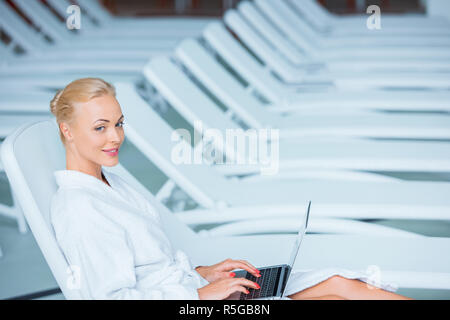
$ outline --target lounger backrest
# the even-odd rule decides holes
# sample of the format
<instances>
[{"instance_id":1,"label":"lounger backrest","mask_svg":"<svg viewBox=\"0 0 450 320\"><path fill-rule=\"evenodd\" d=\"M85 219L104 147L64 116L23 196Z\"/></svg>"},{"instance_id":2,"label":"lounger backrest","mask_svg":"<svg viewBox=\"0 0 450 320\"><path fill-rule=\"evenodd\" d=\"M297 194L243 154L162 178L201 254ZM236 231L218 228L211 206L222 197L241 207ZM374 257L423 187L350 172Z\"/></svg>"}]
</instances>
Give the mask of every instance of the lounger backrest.
<instances>
[{"instance_id":1,"label":"lounger backrest","mask_svg":"<svg viewBox=\"0 0 450 320\"><path fill-rule=\"evenodd\" d=\"M255 0L255 4L268 16L272 19L285 34L301 49L309 54L314 55L316 51L315 41L317 40L317 35L306 22L300 19L298 15L294 12L282 1L278 1L274 2L265 0Z\"/></svg>"},{"instance_id":2,"label":"lounger backrest","mask_svg":"<svg viewBox=\"0 0 450 320\"><path fill-rule=\"evenodd\" d=\"M288 79L292 71L293 65L289 63L283 55L275 47L265 40L261 34L250 26L248 22L243 19L236 10L230 9L225 14L223 19L225 23L252 51L261 60L283 79Z\"/></svg>"},{"instance_id":3,"label":"lounger backrest","mask_svg":"<svg viewBox=\"0 0 450 320\"><path fill-rule=\"evenodd\" d=\"M67 8L72 5L74 5L68 0L46 0L46 1L59 15L63 17L67 15Z\"/></svg>"},{"instance_id":4,"label":"lounger backrest","mask_svg":"<svg viewBox=\"0 0 450 320\"><path fill-rule=\"evenodd\" d=\"M242 119L246 122L249 127L260 129L270 123L273 115L264 109L264 105L255 97L248 92L217 60L195 39L186 39L176 48L175 52L177 56L183 63L202 83L206 87L214 94L223 101L225 105L229 107Z\"/></svg>"},{"instance_id":5,"label":"lounger backrest","mask_svg":"<svg viewBox=\"0 0 450 320\"><path fill-rule=\"evenodd\" d=\"M270 74L270 70L261 65L243 46L239 44L237 40L228 32L223 24L215 22L208 25L203 32L203 36L207 41L229 66L250 84L256 88L259 92L271 102L275 103L283 99L284 87Z\"/></svg>"},{"instance_id":6,"label":"lounger backrest","mask_svg":"<svg viewBox=\"0 0 450 320\"><path fill-rule=\"evenodd\" d=\"M65 23L61 22L51 11L46 8L44 4L38 0L13 0L15 4L19 7L22 12L24 12L31 21L40 28L54 40L57 42L65 42L75 35L66 28Z\"/></svg>"},{"instance_id":7,"label":"lounger backrest","mask_svg":"<svg viewBox=\"0 0 450 320\"><path fill-rule=\"evenodd\" d=\"M308 39L310 44L313 45L314 41L318 36L317 31L313 29L309 23L305 19L304 15L294 10L288 1L276 1L274 2L270 0L255 0L255 3L260 5L260 9L266 8L265 12L267 13L270 8L273 8L271 12L279 15L280 19L276 20L280 23L283 22L290 23L292 28L298 33L296 34L301 34L304 38Z\"/></svg>"},{"instance_id":8,"label":"lounger backrest","mask_svg":"<svg viewBox=\"0 0 450 320\"><path fill-rule=\"evenodd\" d=\"M224 132L228 129L237 129L241 127L230 119L226 117L225 113L198 87L188 77L170 58L161 56L153 59L144 67L144 74L146 77L162 95L193 127L195 122L201 120L205 128L213 128Z\"/></svg>"},{"instance_id":9,"label":"lounger backrest","mask_svg":"<svg viewBox=\"0 0 450 320\"><path fill-rule=\"evenodd\" d=\"M250 22L255 29L259 30L260 34L265 37L266 40L272 42L273 46L279 50L285 57L295 64L299 64L304 63L305 57L302 52L289 41L284 34L281 33L280 29L273 24L268 17L263 14L254 4L249 1L241 1L238 6L238 10L246 20Z\"/></svg>"},{"instance_id":10,"label":"lounger backrest","mask_svg":"<svg viewBox=\"0 0 450 320\"><path fill-rule=\"evenodd\" d=\"M318 30L326 30L329 26L329 19L327 15L329 13L325 10L313 0L306 0L302 1L294 0L283 0L295 10L298 10L305 18L308 22Z\"/></svg>"},{"instance_id":11,"label":"lounger backrest","mask_svg":"<svg viewBox=\"0 0 450 320\"><path fill-rule=\"evenodd\" d=\"M125 130L127 138L151 161L163 172L203 207L211 208L216 205L216 200L212 195L220 194L227 185L227 181L211 167L205 165L193 164L176 164L172 159L173 148L177 142L171 139L176 128L172 128L147 102L142 99L131 84L121 83L116 83L117 98L120 104L125 117ZM190 144L185 146L190 149Z\"/></svg>"},{"instance_id":12,"label":"lounger backrest","mask_svg":"<svg viewBox=\"0 0 450 320\"><path fill-rule=\"evenodd\" d=\"M54 119L22 126L7 138L2 146L1 155L8 178L26 217L28 223L39 246L51 270L63 293L67 299L83 299L78 289L71 289L67 271L69 266L62 251L59 247L52 229L49 216L51 199L57 189L53 171L65 169L65 151L60 140L57 126ZM174 246L181 247L187 243L192 243L196 237L195 233L170 212L134 177L120 165L105 169L117 174L145 196L158 211L162 219L164 228Z\"/></svg>"},{"instance_id":13,"label":"lounger backrest","mask_svg":"<svg viewBox=\"0 0 450 320\"><path fill-rule=\"evenodd\" d=\"M98 0L77 0L76 2L78 3L83 10L87 11L90 16L93 17L102 24L106 24L110 23L113 18L111 14L100 4Z\"/></svg>"},{"instance_id":14,"label":"lounger backrest","mask_svg":"<svg viewBox=\"0 0 450 320\"><path fill-rule=\"evenodd\" d=\"M247 127L242 127L235 121L231 117L233 112L228 112L227 106L223 105L219 106L219 101L214 102L212 98L189 78L187 74L182 71L180 67L176 66L174 62L167 57L157 57L149 62L144 68L144 74L146 77L160 93L192 127L196 127L200 122L202 130L211 129L218 130L223 137L227 136L227 132L248 129ZM212 140L215 150L226 155L229 160L235 160L241 155L236 153L234 146L227 144L222 144L222 141L215 139ZM227 108L224 110L220 108Z\"/></svg>"},{"instance_id":15,"label":"lounger backrest","mask_svg":"<svg viewBox=\"0 0 450 320\"><path fill-rule=\"evenodd\" d=\"M18 129L5 140L2 146L1 154L3 164L12 188L23 211L29 226L50 268L62 291L67 299L78 299L82 298L79 291L68 287L68 264L56 241L54 233L50 223L50 207L51 199L57 188L53 173L56 170L65 169L65 152L59 138L57 127L54 121L46 121L23 126Z\"/></svg>"},{"instance_id":16,"label":"lounger backrest","mask_svg":"<svg viewBox=\"0 0 450 320\"><path fill-rule=\"evenodd\" d=\"M0 3L0 23L2 27L15 42L26 51L30 53L34 53L39 51L44 48L48 45L41 34L26 23L8 4L1 0Z\"/></svg>"},{"instance_id":17,"label":"lounger backrest","mask_svg":"<svg viewBox=\"0 0 450 320\"><path fill-rule=\"evenodd\" d=\"M294 4L298 7L302 5L303 5L314 15L316 19L320 19L325 22L330 18L334 16L325 8L316 1L318 0L305 0L301 1L297 0L286 0Z\"/></svg>"}]
</instances>

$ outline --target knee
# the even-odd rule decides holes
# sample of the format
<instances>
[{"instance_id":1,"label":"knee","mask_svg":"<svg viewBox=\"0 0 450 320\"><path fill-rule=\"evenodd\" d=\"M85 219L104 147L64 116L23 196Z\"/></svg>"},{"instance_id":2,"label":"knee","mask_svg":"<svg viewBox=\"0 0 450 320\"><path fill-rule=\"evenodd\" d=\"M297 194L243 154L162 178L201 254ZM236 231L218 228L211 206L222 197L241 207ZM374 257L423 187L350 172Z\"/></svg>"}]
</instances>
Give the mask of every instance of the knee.
<instances>
[{"instance_id":1,"label":"knee","mask_svg":"<svg viewBox=\"0 0 450 320\"><path fill-rule=\"evenodd\" d=\"M322 300L347 300L347 299L341 296L337 295L327 295L329 296L325 296L320 299Z\"/></svg>"},{"instance_id":2,"label":"knee","mask_svg":"<svg viewBox=\"0 0 450 320\"><path fill-rule=\"evenodd\" d=\"M327 283L327 287L329 287L334 292L342 292L348 289L352 284L354 280L352 280L336 275L329 278L325 281Z\"/></svg>"},{"instance_id":3,"label":"knee","mask_svg":"<svg viewBox=\"0 0 450 320\"><path fill-rule=\"evenodd\" d=\"M325 296L311 297L302 297L294 296L290 297L293 299L304 300L347 300L347 299L341 296L335 295L323 295Z\"/></svg>"}]
</instances>

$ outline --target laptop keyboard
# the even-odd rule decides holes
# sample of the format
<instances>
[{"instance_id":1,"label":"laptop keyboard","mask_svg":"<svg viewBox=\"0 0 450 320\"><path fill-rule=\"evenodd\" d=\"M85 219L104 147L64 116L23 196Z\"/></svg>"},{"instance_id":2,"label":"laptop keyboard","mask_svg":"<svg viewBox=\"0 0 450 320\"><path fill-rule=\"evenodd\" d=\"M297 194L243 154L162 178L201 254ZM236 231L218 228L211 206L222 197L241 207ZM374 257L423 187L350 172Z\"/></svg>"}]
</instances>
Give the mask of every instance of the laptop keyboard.
<instances>
[{"instance_id":1,"label":"laptop keyboard","mask_svg":"<svg viewBox=\"0 0 450 320\"><path fill-rule=\"evenodd\" d=\"M269 297L274 295L280 278L282 267L278 267L274 268L269 268L261 270L261 277L258 278L247 272L246 279L257 283L260 285L261 289L248 288L249 294L240 293L240 300L247 300L252 299Z\"/></svg>"}]
</instances>

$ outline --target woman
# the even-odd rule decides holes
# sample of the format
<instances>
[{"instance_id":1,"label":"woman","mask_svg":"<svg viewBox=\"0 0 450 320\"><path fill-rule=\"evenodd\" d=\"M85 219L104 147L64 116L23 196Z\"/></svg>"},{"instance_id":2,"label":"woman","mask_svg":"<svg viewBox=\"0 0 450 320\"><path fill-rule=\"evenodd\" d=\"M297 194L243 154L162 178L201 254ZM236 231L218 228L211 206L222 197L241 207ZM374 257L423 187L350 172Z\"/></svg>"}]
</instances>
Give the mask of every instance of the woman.
<instances>
[{"instance_id":1,"label":"woman","mask_svg":"<svg viewBox=\"0 0 450 320\"><path fill-rule=\"evenodd\" d=\"M66 170L56 171L55 176L59 189L52 200L51 211L51 220L57 240L69 263L78 268L81 294L87 299L224 299L236 292L249 293L248 288L259 289L258 283L234 277L233 269L244 269L259 278L259 271L247 261L228 259L211 266L201 266L193 269L186 255L180 251L174 251L164 232L157 212L148 201L118 176L101 168L118 165L118 154L124 138L124 117L115 95L114 87L100 79L88 78L74 81L56 95L51 102L51 111L56 117L60 131L60 136L66 151ZM404 299L404 297L385 290L386 286L378 288L369 287L364 281L368 276L345 270L324 269L311 272L293 272L286 289L287 296L293 299Z\"/></svg>"}]
</instances>

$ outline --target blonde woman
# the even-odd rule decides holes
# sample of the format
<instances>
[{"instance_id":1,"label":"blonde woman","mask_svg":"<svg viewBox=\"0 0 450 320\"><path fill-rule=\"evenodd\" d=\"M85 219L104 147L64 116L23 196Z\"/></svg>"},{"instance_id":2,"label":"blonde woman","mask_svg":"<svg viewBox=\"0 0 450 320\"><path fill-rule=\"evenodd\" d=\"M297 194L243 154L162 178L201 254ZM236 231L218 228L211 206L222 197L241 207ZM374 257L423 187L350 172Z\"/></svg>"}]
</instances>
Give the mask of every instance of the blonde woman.
<instances>
[{"instance_id":1,"label":"blonde woman","mask_svg":"<svg viewBox=\"0 0 450 320\"><path fill-rule=\"evenodd\" d=\"M258 284L248 280L234 277L233 269L244 269L259 278L259 271L247 261L228 259L211 266L192 267L185 253L173 249L163 230L158 213L147 200L118 176L102 168L118 165L120 148L124 139L124 117L119 104L115 97L115 88L101 79L87 78L74 81L56 95L51 102L51 112L55 115L60 131L60 136L66 151L66 170L54 172L59 189L52 200L51 211L51 220L58 242L70 265L78 266L80 273L80 290L85 299L224 299L236 292L248 293L250 289L260 290ZM345 270L323 269L310 272L293 272L286 289L287 296L293 299L406 299L388 290L388 286L383 285L375 289L370 289L365 282L367 275Z\"/></svg>"}]
</instances>

